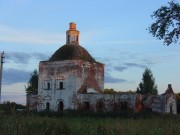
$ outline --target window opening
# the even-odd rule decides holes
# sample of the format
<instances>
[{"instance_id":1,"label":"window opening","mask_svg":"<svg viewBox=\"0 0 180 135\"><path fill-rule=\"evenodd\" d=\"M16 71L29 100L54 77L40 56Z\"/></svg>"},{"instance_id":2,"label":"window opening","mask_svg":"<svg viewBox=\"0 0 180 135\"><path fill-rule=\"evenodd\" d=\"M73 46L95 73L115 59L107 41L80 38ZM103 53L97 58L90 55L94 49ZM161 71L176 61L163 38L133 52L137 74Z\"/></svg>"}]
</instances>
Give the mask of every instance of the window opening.
<instances>
[{"instance_id":1,"label":"window opening","mask_svg":"<svg viewBox=\"0 0 180 135\"><path fill-rule=\"evenodd\" d=\"M50 83L48 81L47 86L48 91L50 88Z\"/></svg>"},{"instance_id":2,"label":"window opening","mask_svg":"<svg viewBox=\"0 0 180 135\"><path fill-rule=\"evenodd\" d=\"M50 107L50 105L48 101L46 104L46 110L49 111Z\"/></svg>"},{"instance_id":3,"label":"window opening","mask_svg":"<svg viewBox=\"0 0 180 135\"><path fill-rule=\"evenodd\" d=\"M63 82L59 82L60 89L63 89Z\"/></svg>"}]
</instances>

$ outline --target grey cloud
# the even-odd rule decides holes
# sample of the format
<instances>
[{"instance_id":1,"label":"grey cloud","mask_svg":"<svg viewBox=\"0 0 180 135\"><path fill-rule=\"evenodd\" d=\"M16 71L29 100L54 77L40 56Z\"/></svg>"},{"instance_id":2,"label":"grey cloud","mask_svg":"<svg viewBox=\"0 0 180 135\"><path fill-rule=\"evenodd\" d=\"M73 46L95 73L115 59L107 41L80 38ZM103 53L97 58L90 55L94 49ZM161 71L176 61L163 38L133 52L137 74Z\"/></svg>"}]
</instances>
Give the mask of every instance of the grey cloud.
<instances>
[{"instance_id":1,"label":"grey cloud","mask_svg":"<svg viewBox=\"0 0 180 135\"><path fill-rule=\"evenodd\" d=\"M109 72L112 71L113 67L113 61L112 63L113 59L105 57L96 57L96 59L95 57L96 61L100 62L104 64L105 64L105 70Z\"/></svg>"},{"instance_id":2,"label":"grey cloud","mask_svg":"<svg viewBox=\"0 0 180 135\"><path fill-rule=\"evenodd\" d=\"M117 66L115 67L114 68L114 69L121 72L127 69L127 67L118 66L120 67Z\"/></svg>"},{"instance_id":3,"label":"grey cloud","mask_svg":"<svg viewBox=\"0 0 180 135\"><path fill-rule=\"evenodd\" d=\"M20 70L11 68L9 69L4 69L3 72L3 83L6 84L11 84L21 82L26 82L24 83L28 82L28 81L30 77L30 72Z\"/></svg>"},{"instance_id":4,"label":"grey cloud","mask_svg":"<svg viewBox=\"0 0 180 135\"><path fill-rule=\"evenodd\" d=\"M21 52L12 52L10 53L6 53L5 56L7 62L14 61L12 62L21 63L27 64L29 61L31 57L29 54Z\"/></svg>"},{"instance_id":5,"label":"grey cloud","mask_svg":"<svg viewBox=\"0 0 180 135\"><path fill-rule=\"evenodd\" d=\"M146 63L146 65L149 65L147 66L155 64L155 62L152 62L152 60L145 58L146 59L142 59L142 62Z\"/></svg>"},{"instance_id":6,"label":"grey cloud","mask_svg":"<svg viewBox=\"0 0 180 135\"><path fill-rule=\"evenodd\" d=\"M94 58L98 61L100 61L106 64L106 65L110 63L112 63L112 62L114 59L107 57L96 57Z\"/></svg>"},{"instance_id":7,"label":"grey cloud","mask_svg":"<svg viewBox=\"0 0 180 135\"><path fill-rule=\"evenodd\" d=\"M112 77L109 73L105 73L105 83L123 83L128 81L123 79Z\"/></svg>"},{"instance_id":8,"label":"grey cloud","mask_svg":"<svg viewBox=\"0 0 180 135\"><path fill-rule=\"evenodd\" d=\"M31 59L42 60L47 60L48 58L48 56L46 54L42 53L31 53L27 54L29 53L19 52L7 52L5 55L6 61L8 62L12 62L24 64L28 64L28 63Z\"/></svg>"},{"instance_id":9,"label":"grey cloud","mask_svg":"<svg viewBox=\"0 0 180 135\"><path fill-rule=\"evenodd\" d=\"M47 60L48 59L48 55L44 53L33 53L32 56L33 57L36 59L41 60Z\"/></svg>"},{"instance_id":10,"label":"grey cloud","mask_svg":"<svg viewBox=\"0 0 180 135\"><path fill-rule=\"evenodd\" d=\"M146 66L141 64L131 63L127 63L123 64L126 65L128 67L133 67L144 68L142 69L146 68Z\"/></svg>"},{"instance_id":11,"label":"grey cloud","mask_svg":"<svg viewBox=\"0 0 180 135\"><path fill-rule=\"evenodd\" d=\"M147 67L145 65L133 63L125 63L123 64L119 65L121 66L117 66L111 67L112 69L118 71L119 72L123 72L124 70L128 70L128 68L134 67L141 68L145 69ZM122 65L123 65L123 66L122 67Z\"/></svg>"}]
</instances>

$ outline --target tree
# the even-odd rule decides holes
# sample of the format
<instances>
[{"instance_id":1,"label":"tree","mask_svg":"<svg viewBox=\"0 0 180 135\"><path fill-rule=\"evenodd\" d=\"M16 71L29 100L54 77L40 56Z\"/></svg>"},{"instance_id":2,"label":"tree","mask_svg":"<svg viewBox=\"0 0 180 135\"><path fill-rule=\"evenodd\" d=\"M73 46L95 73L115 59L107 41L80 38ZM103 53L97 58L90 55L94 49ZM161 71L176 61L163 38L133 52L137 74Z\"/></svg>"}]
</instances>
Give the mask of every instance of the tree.
<instances>
[{"instance_id":1,"label":"tree","mask_svg":"<svg viewBox=\"0 0 180 135\"><path fill-rule=\"evenodd\" d=\"M125 92L131 94L136 93L136 91L135 91L129 90Z\"/></svg>"},{"instance_id":2,"label":"tree","mask_svg":"<svg viewBox=\"0 0 180 135\"><path fill-rule=\"evenodd\" d=\"M142 94L158 94L157 85L155 83L155 79L153 77L152 71L150 69L146 68L143 74L142 81L141 83L140 81L139 87L138 87L136 92Z\"/></svg>"},{"instance_id":3,"label":"tree","mask_svg":"<svg viewBox=\"0 0 180 135\"><path fill-rule=\"evenodd\" d=\"M167 6L163 6L155 11L153 13L151 16L153 19L156 19L154 23L153 22L149 28L149 33L150 33L155 37L156 37L160 40L164 39L164 44L168 46L172 43L178 43L178 41L180 33L180 5L174 1L172 0L170 3L169 1Z\"/></svg>"},{"instance_id":4,"label":"tree","mask_svg":"<svg viewBox=\"0 0 180 135\"><path fill-rule=\"evenodd\" d=\"M114 88L109 89L107 88L105 89L104 90L104 94L114 94L118 92L113 89Z\"/></svg>"},{"instance_id":5,"label":"tree","mask_svg":"<svg viewBox=\"0 0 180 135\"><path fill-rule=\"evenodd\" d=\"M32 73L30 78L28 82L28 86L29 87L25 88L26 89L26 93L29 94L37 94L38 90L38 74L37 70L34 70L33 73Z\"/></svg>"}]
</instances>

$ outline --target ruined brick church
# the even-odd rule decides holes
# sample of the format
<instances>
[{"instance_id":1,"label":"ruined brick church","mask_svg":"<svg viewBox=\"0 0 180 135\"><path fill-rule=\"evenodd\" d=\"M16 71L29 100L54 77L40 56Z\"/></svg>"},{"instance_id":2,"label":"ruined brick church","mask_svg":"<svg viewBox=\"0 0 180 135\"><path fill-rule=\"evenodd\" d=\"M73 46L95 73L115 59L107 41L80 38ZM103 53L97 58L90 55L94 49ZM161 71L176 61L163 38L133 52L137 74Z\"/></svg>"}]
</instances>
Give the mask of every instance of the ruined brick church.
<instances>
[{"instance_id":1,"label":"ruined brick church","mask_svg":"<svg viewBox=\"0 0 180 135\"><path fill-rule=\"evenodd\" d=\"M46 110L57 111L61 111L69 109L78 110L90 110L95 112L100 111L140 111L142 106L152 109L152 111L163 113L170 113L175 114L177 113L176 104L176 100L173 91L169 91L164 94L160 95L146 95L146 96L134 93L130 94L126 93L108 94L103 94L104 86L104 64L96 61L83 47L79 45L79 36L80 32L76 28L76 23L70 23L70 28L66 32L66 44L61 47L51 56L49 60L45 61L40 61L39 66L38 94L36 95L31 94L27 95L27 105L30 110L34 110L41 111Z\"/></svg>"}]
</instances>

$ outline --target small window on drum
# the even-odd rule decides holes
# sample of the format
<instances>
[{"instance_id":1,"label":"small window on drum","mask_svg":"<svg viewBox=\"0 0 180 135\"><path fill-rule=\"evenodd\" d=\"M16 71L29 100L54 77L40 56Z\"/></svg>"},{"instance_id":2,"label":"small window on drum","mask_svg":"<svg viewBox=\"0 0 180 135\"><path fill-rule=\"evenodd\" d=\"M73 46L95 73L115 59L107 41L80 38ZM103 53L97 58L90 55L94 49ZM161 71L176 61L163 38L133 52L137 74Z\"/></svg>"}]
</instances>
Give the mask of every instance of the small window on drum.
<instances>
[{"instance_id":1,"label":"small window on drum","mask_svg":"<svg viewBox=\"0 0 180 135\"><path fill-rule=\"evenodd\" d=\"M77 35L76 42L80 42L78 40L79 37Z\"/></svg>"},{"instance_id":2,"label":"small window on drum","mask_svg":"<svg viewBox=\"0 0 180 135\"><path fill-rule=\"evenodd\" d=\"M67 39L67 41L70 42L70 36L68 34Z\"/></svg>"}]
</instances>

